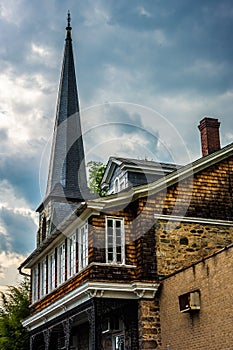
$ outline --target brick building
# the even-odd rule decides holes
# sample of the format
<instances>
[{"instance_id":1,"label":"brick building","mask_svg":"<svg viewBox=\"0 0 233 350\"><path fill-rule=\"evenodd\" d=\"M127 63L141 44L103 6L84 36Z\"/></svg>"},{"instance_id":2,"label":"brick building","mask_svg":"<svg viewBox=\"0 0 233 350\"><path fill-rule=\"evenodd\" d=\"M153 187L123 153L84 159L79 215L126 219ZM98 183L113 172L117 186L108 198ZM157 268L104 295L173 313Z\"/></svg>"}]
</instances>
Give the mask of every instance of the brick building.
<instances>
[{"instance_id":1,"label":"brick building","mask_svg":"<svg viewBox=\"0 0 233 350\"><path fill-rule=\"evenodd\" d=\"M165 292L169 281L167 277L211 254L233 242L232 180L233 172L233 144L220 149L218 120L211 118L204 118L200 123L203 157L191 164L181 167L162 163L158 173L158 164L150 164L154 171L148 171L148 164L141 164L140 172L133 166L134 180L132 184L121 189L103 198L92 198L87 187L85 167L85 160L79 110L79 104L73 57L70 20L69 14L65 46L51 156L47 189L43 203L38 208L40 222L37 237L37 247L19 268L20 272L25 268L31 270L31 297L30 316L22 323L29 329L31 338L31 350L52 349L105 349L128 350L161 349L172 344L173 340L169 335L170 330L163 303L168 302ZM116 178L115 169L120 175L127 168L125 159L122 166L117 168L107 167L104 180L108 179L110 185ZM128 179L133 169L128 159ZM148 180L148 173L155 175Z\"/></svg>"},{"instance_id":2,"label":"brick building","mask_svg":"<svg viewBox=\"0 0 233 350\"><path fill-rule=\"evenodd\" d=\"M231 244L197 263L193 264L188 268L184 269L164 280L160 296L160 318L161 324L162 350L194 349L203 350L208 348L213 350L224 349L232 349L233 342L232 323L232 317L233 313L232 306L232 282L233 266L232 262L233 252L233 245ZM179 298L193 291L198 291L200 298L199 302L200 308L196 310L185 312L180 312Z\"/></svg>"}]
</instances>

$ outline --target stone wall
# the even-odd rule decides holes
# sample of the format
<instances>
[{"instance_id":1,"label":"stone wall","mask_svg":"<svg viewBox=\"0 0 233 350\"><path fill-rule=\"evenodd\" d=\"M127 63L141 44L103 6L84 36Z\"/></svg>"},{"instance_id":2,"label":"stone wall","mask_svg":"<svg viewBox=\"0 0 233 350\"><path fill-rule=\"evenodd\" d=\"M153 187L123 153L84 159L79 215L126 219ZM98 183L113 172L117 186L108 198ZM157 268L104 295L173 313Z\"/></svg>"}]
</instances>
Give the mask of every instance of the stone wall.
<instances>
[{"instance_id":1,"label":"stone wall","mask_svg":"<svg viewBox=\"0 0 233 350\"><path fill-rule=\"evenodd\" d=\"M158 273L159 276L166 276L182 268L186 267L202 258L211 254L217 250L233 242L233 227L228 225L199 224L190 222L175 222L158 220L155 226L156 246L156 253Z\"/></svg>"},{"instance_id":2,"label":"stone wall","mask_svg":"<svg viewBox=\"0 0 233 350\"><path fill-rule=\"evenodd\" d=\"M139 350L154 350L158 349L161 342L160 318L159 303L159 299L152 300L140 299L138 302L138 318L139 340Z\"/></svg>"}]
</instances>

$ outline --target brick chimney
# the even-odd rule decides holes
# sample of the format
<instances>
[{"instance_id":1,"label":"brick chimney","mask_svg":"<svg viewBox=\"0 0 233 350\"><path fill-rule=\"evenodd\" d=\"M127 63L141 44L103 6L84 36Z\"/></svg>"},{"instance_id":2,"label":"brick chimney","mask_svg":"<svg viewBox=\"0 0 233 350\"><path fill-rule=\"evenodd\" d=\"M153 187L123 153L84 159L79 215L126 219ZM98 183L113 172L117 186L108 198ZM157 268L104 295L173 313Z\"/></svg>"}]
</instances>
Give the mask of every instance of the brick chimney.
<instances>
[{"instance_id":1,"label":"brick chimney","mask_svg":"<svg viewBox=\"0 0 233 350\"><path fill-rule=\"evenodd\" d=\"M220 123L218 119L206 117L201 120L199 125L198 127L200 131L201 135L201 137L202 155L205 156L210 154L220 149L220 138L219 131Z\"/></svg>"}]
</instances>

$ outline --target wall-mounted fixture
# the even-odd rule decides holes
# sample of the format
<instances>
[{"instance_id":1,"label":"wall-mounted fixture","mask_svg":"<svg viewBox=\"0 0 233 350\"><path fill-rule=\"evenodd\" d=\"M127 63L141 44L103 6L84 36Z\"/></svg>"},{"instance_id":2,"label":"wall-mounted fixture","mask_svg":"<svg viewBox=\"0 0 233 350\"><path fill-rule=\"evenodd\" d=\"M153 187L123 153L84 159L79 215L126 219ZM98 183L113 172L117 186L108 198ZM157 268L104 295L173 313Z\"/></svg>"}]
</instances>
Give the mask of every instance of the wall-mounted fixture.
<instances>
[{"instance_id":1,"label":"wall-mounted fixture","mask_svg":"<svg viewBox=\"0 0 233 350\"><path fill-rule=\"evenodd\" d=\"M182 313L196 311L200 310L200 291L198 290L194 290L196 291L189 292L185 294L179 296L179 300L180 312L184 312Z\"/></svg>"},{"instance_id":2,"label":"wall-mounted fixture","mask_svg":"<svg viewBox=\"0 0 233 350\"><path fill-rule=\"evenodd\" d=\"M105 319L105 320L102 324L102 334L109 333L109 332L120 331L118 330L123 329L122 321L117 318L107 318L109 319Z\"/></svg>"}]
</instances>

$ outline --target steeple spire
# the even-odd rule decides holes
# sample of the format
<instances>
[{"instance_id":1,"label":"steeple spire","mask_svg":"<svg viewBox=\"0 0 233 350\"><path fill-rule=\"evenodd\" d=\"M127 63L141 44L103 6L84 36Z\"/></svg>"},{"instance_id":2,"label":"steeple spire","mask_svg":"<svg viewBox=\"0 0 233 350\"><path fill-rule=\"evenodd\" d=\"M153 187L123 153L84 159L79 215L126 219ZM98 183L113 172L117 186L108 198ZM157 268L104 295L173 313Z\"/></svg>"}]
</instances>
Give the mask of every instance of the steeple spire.
<instances>
[{"instance_id":1,"label":"steeple spire","mask_svg":"<svg viewBox=\"0 0 233 350\"><path fill-rule=\"evenodd\" d=\"M47 187L46 197L51 196L60 197L62 193L65 198L77 201L83 201L87 195L88 191L87 186L85 162L80 116L79 103L74 63L70 23L71 21L70 12L68 11L64 53L57 104L57 108L52 147L51 154Z\"/></svg>"}]
</instances>

